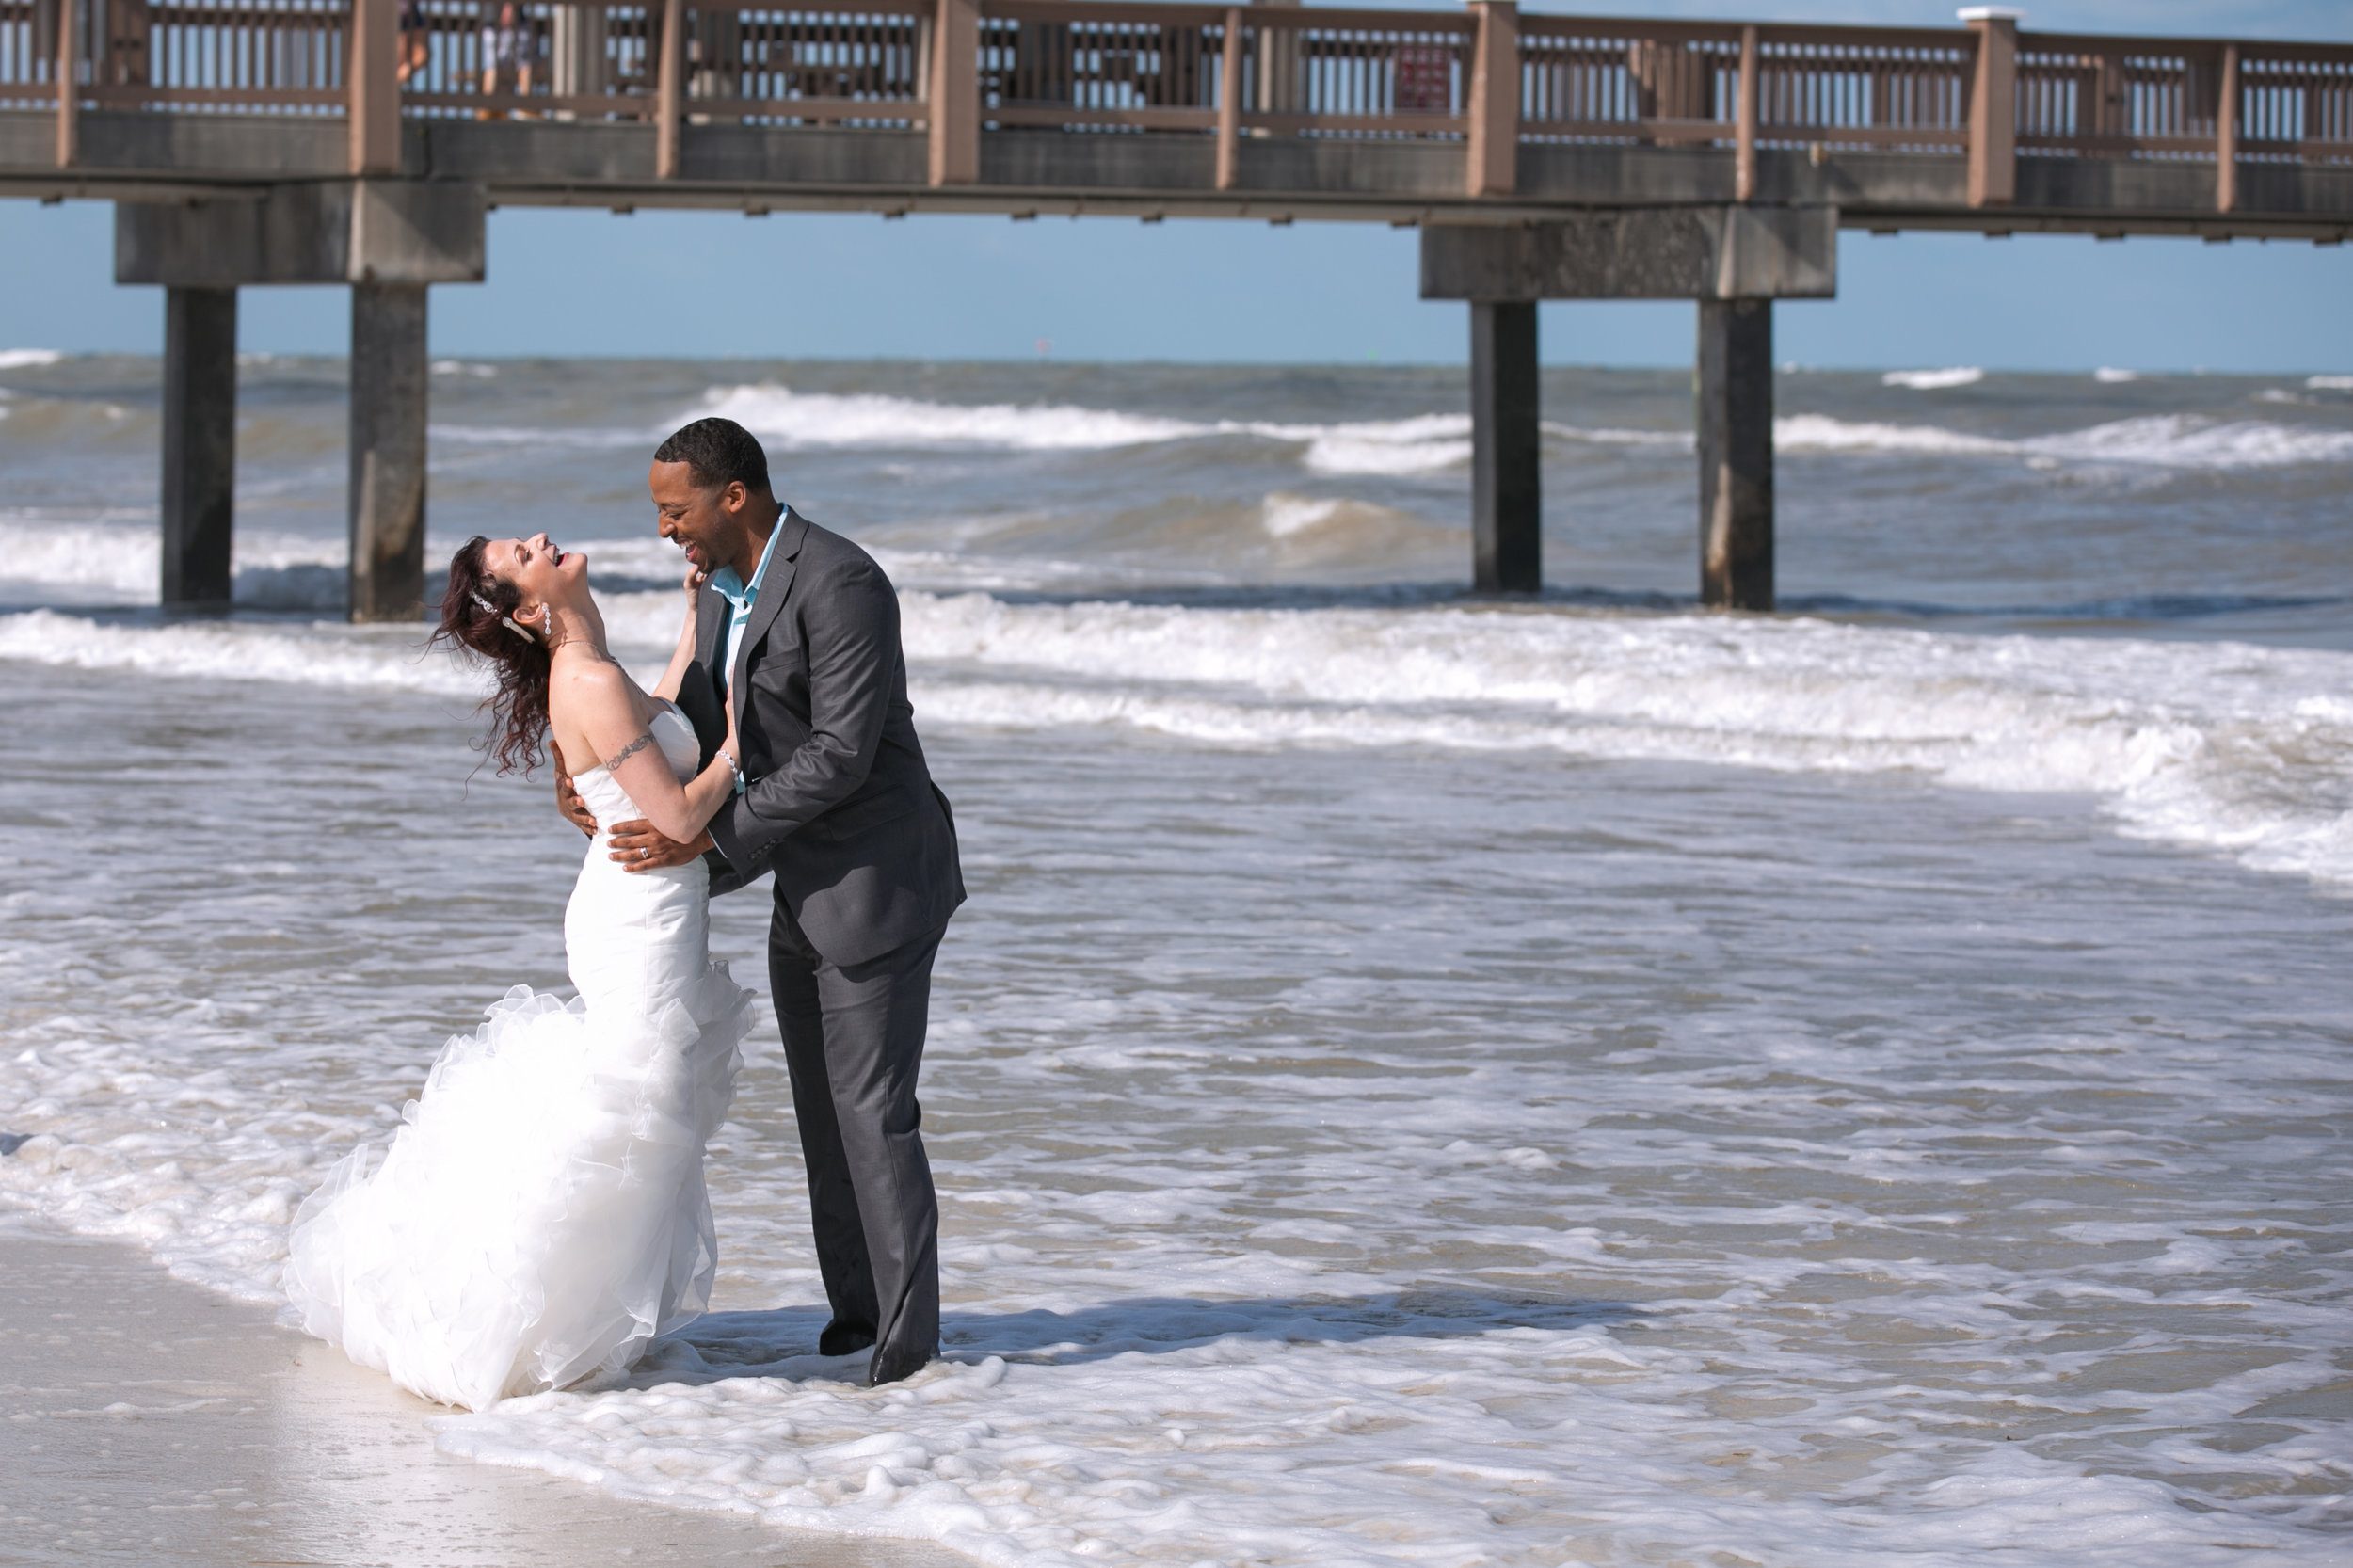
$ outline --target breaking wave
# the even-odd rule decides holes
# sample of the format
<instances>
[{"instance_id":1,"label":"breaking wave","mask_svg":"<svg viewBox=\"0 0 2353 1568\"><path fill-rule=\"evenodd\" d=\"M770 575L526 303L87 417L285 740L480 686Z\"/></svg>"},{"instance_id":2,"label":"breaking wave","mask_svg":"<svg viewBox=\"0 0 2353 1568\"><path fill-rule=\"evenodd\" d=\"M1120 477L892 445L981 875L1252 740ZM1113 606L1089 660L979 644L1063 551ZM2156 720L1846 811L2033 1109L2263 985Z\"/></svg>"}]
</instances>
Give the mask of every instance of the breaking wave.
<instances>
[{"instance_id":1,"label":"breaking wave","mask_svg":"<svg viewBox=\"0 0 2353 1568\"><path fill-rule=\"evenodd\" d=\"M1463 414L1435 413L1398 420L1325 424L1186 420L1065 405L949 405L879 394L803 393L771 383L713 389L697 413L730 417L785 450L863 448L901 450L1096 451L1183 441L1241 439L1293 446L1306 470L1324 474L1405 475L1439 472L1468 462L1471 422ZM2009 439L1933 425L1849 421L1801 412L1775 421L1776 441L1790 451L2015 456L2194 469L2227 469L2353 461L2353 433L2188 415L2161 415L2123 420L2046 436ZM1689 432L1545 424L1545 433L1555 441L1599 446L1689 448ZM1951 378L1964 372L1890 373ZM1961 385L1949 379L1899 385Z\"/></svg>"},{"instance_id":2,"label":"breaking wave","mask_svg":"<svg viewBox=\"0 0 2353 1568\"><path fill-rule=\"evenodd\" d=\"M1881 377L1882 385L1921 391L1951 389L1977 384L1984 378L1985 372L1979 367L1953 367L1939 369L1890 371Z\"/></svg>"},{"instance_id":3,"label":"breaking wave","mask_svg":"<svg viewBox=\"0 0 2353 1568\"><path fill-rule=\"evenodd\" d=\"M1911 773L1957 788L2093 796L2130 835L2230 854L2250 867L2353 887L2353 654L2207 643L1966 636L1815 621L1500 611L1482 607L1222 609L1108 602L1023 604L983 594L902 594L904 634L927 720L995 728L1118 727L1209 745L1547 750L1594 760L1654 760L1827 774ZM0 616L0 658L199 678L477 693L478 677L451 659L422 654L417 630L253 624L123 625L46 611ZM606 598L614 635L653 664L673 633L676 596L647 591Z\"/></svg>"}]
</instances>

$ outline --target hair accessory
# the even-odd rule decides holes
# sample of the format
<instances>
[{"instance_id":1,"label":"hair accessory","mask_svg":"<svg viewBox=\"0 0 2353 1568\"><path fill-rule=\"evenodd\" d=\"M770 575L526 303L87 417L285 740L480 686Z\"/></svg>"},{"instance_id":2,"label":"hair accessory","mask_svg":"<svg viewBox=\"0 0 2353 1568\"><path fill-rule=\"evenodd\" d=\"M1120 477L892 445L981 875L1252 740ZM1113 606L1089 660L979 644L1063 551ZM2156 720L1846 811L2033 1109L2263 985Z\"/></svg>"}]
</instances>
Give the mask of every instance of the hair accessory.
<instances>
[{"instance_id":1,"label":"hair accessory","mask_svg":"<svg viewBox=\"0 0 2353 1568\"><path fill-rule=\"evenodd\" d=\"M537 640L530 631L516 620L511 614L502 614L500 617L501 623L527 642L534 642ZM476 604L486 613L496 613L496 605L476 591L471 595Z\"/></svg>"}]
</instances>

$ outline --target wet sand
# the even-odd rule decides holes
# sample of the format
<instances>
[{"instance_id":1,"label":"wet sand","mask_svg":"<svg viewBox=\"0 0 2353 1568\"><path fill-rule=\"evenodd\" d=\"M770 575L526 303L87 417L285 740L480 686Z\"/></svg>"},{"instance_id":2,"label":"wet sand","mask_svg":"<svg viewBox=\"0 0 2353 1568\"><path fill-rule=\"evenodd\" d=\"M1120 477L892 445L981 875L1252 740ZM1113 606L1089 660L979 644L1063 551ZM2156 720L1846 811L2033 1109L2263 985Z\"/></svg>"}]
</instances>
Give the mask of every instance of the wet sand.
<instances>
[{"instance_id":1,"label":"wet sand","mask_svg":"<svg viewBox=\"0 0 2353 1568\"><path fill-rule=\"evenodd\" d=\"M48 1236L12 1225L0 1232L0 1563L115 1560L196 1564L568 1565L688 1563L768 1568L968 1568L968 1560L929 1545L790 1534L729 1516L629 1505L539 1473L480 1466L436 1451L424 1423L436 1411L323 1345L274 1324L270 1311L173 1280L137 1252L117 1243Z\"/></svg>"}]
</instances>

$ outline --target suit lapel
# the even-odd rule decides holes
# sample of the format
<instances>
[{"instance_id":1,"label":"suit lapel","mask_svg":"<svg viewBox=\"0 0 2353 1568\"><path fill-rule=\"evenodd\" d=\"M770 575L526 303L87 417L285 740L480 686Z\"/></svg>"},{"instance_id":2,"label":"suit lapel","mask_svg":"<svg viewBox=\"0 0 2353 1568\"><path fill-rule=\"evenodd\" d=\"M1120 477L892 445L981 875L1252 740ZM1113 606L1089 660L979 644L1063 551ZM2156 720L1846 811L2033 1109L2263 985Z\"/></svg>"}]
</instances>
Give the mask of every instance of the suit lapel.
<instances>
[{"instance_id":1,"label":"suit lapel","mask_svg":"<svg viewBox=\"0 0 2353 1568\"><path fill-rule=\"evenodd\" d=\"M699 591L696 606L696 659L716 678L713 663L719 640L731 609L723 596L706 584Z\"/></svg>"},{"instance_id":2,"label":"suit lapel","mask_svg":"<svg viewBox=\"0 0 2353 1568\"><path fill-rule=\"evenodd\" d=\"M781 612L792 582L799 555L809 522L788 506L779 521L774 551L739 643L730 650L731 665L728 688L730 711L740 716L742 697L748 670L750 651L767 632Z\"/></svg>"}]
</instances>

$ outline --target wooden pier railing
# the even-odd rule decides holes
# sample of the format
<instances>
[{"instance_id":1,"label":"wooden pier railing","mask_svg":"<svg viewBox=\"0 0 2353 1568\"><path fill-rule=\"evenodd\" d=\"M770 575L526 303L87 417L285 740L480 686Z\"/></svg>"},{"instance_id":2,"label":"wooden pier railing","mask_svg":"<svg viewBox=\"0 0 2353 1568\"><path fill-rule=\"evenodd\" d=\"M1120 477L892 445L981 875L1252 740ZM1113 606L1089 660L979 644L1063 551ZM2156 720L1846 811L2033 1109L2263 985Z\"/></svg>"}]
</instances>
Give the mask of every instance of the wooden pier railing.
<instances>
[{"instance_id":1,"label":"wooden pier railing","mask_svg":"<svg viewBox=\"0 0 2353 1568\"><path fill-rule=\"evenodd\" d=\"M0 107L55 107L60 162L72 161L81 109L351 117L356 172L398 153L384 115L653 121L662 133L664 176L676 174L678 126L714 121L927 132L934 184L973 184L983 130L1216 138L1221 187L1230 182L1236 145L1251 138L1436 140L1465 144L1466 195L1508 195L1520 143L1710 146L1737 152L1742 197L1752 194L1758 148L1967 152L1975 205L2008 201L2019 159L2190 160L2217 165L2216 206L2229 212L2247 163L2353 164L2353 46L2022 33L1998 10L1948 29L1686 23L1519 13L1507 0L1474 0L1462 11L1355 10L1280 5L1216 6L1119 0L868 0L839 9L757 8L724 0L596 6L557 0L0 0ZM359 48L356 28L392 44Z\"/></svg>"}]
</instances>

